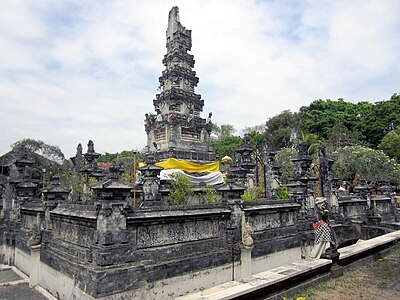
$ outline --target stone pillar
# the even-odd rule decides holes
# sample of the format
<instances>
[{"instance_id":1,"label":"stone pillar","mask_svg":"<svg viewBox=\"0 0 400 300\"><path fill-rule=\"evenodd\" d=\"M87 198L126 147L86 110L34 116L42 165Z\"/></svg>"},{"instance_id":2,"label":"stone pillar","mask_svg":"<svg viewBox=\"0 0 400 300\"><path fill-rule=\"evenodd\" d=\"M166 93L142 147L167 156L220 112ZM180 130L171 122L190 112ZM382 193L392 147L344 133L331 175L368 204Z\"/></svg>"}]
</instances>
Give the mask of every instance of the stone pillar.
<instances>
[{"instance_id":1,"label":"stone pillar","mask_svg":"<svg viewBox=\"0 0 400 300\"><path fill-rule=\"evenodd\" d=\"M35 245L30 247L31 249L31 264L29 280L29 287L34 287L39 284L40 272L40 266L41 262L40 261L40 257L41 245L39 244L40 245Z\"/></svg>"},{"instance_id":2,"label":"stone pillar","mask_svg":"<svg viewBox=\"0 0 400 300\"><path fill-rule=\"evenodd\" d=\"M252 256L251 251L252 253L253 246L247 247L249 246L242 245L241 248L241 279L245 279L251 276L252 274Z\"/></svg>"},{"instance_id":3,"label":"stone pillar","mask_svg":"<svg viewBox=\"0 0 400 300\"><path fill-rule=\"evenodd\" d=\"M232 270L232 281L238 279L237 272L235 268L236 263L240 260L240 255L241 233L241 222L243 215L244 217L244 212L242 206L243 201L240 199L234 199L232 200L227 200L227 203L231 211L231 215L226 227L227 240L228 246L231 251L231 260L230 262Z\"/></svg>"},{"instance_id":4,"label":"stone pillar","mask_svg":"<svg viewBox=\"0 0 400 300\"><path fill-rule=\"evenodd\" d=\"M252 257L251 252L253 248L253 239L251 235L253 232L253 230L250 224L246 221L244 212L242 213L241 222L242 243L241 246L241 278L244 279L250 277L252 274Z\"/></svg>"},{"instance_id":5,"label":"stone pillar","mask_svg":"<svg viewBox=\"0 0 400 300\"><path fill-rule=\"evenodd\" d=\"M13 229L9 230L11 231L5 233L5 263L8 265L14 265L15 261L15 234L13 231Z\"/></svg>"},{"instance_id":6,"label":"stone pillar","mask_svg":"<svg viewBox=\"0 0 400 300\"><path fill-rule=\"evenodd\" d=\"M147 165L139 170L143 173L143 203L145 207L154 206L161 206L162 204L160 195L159 191L160 185L160 173L163 168L155 165L154 155L150 154L147 154L146 159Z\"/></svg>"}]
</instances>

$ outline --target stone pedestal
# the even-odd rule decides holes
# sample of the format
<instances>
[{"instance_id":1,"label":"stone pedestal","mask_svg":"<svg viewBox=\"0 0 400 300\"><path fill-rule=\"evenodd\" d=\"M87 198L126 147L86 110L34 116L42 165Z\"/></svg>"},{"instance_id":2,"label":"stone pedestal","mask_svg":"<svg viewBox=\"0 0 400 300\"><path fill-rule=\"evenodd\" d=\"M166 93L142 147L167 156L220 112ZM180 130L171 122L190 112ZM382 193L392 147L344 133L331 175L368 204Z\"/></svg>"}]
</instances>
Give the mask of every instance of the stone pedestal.
<instances>
[{"instance_id":1,"label":"stone pedestal","mask_svg":"<svg viewBox=\"0 0 400 300\"><path fill-rule=\"evenodd\" d=\"M31 249L31 266L29 280L29 287L34 287L39 283L40 267L40 257L41 245L35 245L30 247Z\"/></svg>"},{"instance_id":2,"label":"stone pedestal","mask_svg":"<svg viewBox=\"0 0 400 300\"><path fill-rule=\"evenodd\" d=\"M251 253L253 248L253 246L247 247L249 246L241 246L241 279L244 279L250 277L252 274L252 257Z\"/></svg>"}]
</instances>

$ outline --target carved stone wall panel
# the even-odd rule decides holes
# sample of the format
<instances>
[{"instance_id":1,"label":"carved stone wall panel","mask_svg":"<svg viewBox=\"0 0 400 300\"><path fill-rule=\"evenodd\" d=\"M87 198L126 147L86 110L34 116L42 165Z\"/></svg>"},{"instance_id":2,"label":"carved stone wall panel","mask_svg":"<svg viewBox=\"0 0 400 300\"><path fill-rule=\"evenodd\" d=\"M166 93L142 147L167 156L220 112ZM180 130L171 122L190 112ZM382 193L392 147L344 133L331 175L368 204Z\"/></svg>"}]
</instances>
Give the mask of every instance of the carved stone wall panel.
<instances>
[{"instance_id":1,"label":"carved stone wall panel","mask_svg":"<svg viewBox=\"0 0 400 300\"><path fill-rule=\"evenodd\" d=\"M53 228L52 232L54 237L58 239L63 240L75 244L81 245L86 247L90 247L94 240L94 236L96 228L96 223L91 221L87 222L83 220L74 220L66 218L62 219L63 218L53 218L52 221Z\"/></svg>"},{"instance_id":2,"label":"carved stone wall panel","mask_svg":"<svg viewBox=\"0 0 400 300\"><path fill-rule=\"evenodd\" d=\"M35 214L37 213L33 214L22 213L21 216L21 223L23 228L32 230L32 229L36 228L37 215Z\"/></svg>"},{"instance_id":3,"label":"carved stone wall panel","mask_svg":"<svg viewBox=\"0 0 400 300\"><path fill-rule=\"evenodd\" d=\"M379 214L383 214L382 215L391 213L391 199L389 198L385 199L378 199L375 201L376 205L376 210Z\"/></svg>"},{"instance_id":4,"label":"carved stone wall panel","mask_svg":"<svg viewBox=\"0 0 400 300\"><path fill-rule=\"evenodd\" d=\"M188 221L176 223L157 224L137 227L137 247L139 248L154 247L167 245L200 240L213 238L217 238L220 233L220 221L216 220L200 220L198 221Z\"/></svg>"},{"instance_id":5,"label":"carved stone wall panel","mask_svg":"<svg viewBox=\"0 0 400 300\"><path fill-rule=\"evenodd\" d=\"M361 200L354 199L350 200L344 201L339 201L339 214L340 214L346 218L354 218L356 217L365 216L366 210L368 209L367 202L366 200Z\"/></svg>"},{"instance_id":6,"label":"carved stone wall panel","mask_svg":"<svg viewBox=\"0 0 400 300\"><path fill-rule=\"evenodd\" d=\"M261 231L267 229L274 228L278 228L282 226L290 226L294 224L295 222L295 213L293 212L277 212L275 213L261 214L253 216L249 218L249 222L252 227L253 227L254 231Z\"/></svg>"}]
</instances>

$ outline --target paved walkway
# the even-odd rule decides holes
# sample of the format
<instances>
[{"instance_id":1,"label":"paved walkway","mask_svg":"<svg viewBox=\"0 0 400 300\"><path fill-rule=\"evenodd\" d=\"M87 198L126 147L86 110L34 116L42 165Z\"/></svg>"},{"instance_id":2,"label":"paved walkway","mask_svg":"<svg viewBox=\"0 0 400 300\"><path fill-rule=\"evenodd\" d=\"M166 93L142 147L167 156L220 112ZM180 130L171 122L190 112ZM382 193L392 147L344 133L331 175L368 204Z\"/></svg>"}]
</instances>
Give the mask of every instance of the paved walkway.
<instances>
[{"instance_id":1,"label":"paved walkway","mask_svg":"<svg viewBox=\"0 0 400 300\"><path fill-rule=\"evenodd\" d=\"M0 266L0 299L3 300L48 300L48 298L41 294L33 288L29 288L28 279L25 275L20 272L19 271L7 266Z\"/></svg>"}]
</instances>

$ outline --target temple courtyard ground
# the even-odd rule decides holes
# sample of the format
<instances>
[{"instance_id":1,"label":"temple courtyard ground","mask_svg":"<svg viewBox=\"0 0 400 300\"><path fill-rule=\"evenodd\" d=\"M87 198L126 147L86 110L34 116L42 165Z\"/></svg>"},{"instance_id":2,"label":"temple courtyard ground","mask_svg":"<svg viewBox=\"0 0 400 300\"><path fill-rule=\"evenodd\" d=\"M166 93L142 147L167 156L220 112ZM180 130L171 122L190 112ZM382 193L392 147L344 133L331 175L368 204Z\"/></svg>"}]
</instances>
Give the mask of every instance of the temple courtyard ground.
<instances>
[{"instance_id":1,"label":"temple courtyard ground","mask_svg":"<svg viewBox=\"0 0 400 300\"><path fill-rule=\"evenodd\" d=\"M36 290L29 287L28 278L23 274L17 270L4 265L0 265L0 299L3 300L47 300L56 299L44 291L44 295Z\"/></svg>"},{"instance_id":2,"label":"temple courtyard ground","mask_svg":"<svg viewBox=\"0 0 400 300\"><path fill-rule=\"evenodd\" d=\"M371 264L367 265L346 273L342 276L317 285L308 289L292 298L298 300L320 300L367 299L400 299L400 250L397 250L388 255Z\"/></svg>"}]
</instances>

